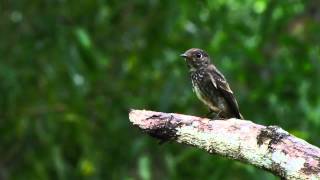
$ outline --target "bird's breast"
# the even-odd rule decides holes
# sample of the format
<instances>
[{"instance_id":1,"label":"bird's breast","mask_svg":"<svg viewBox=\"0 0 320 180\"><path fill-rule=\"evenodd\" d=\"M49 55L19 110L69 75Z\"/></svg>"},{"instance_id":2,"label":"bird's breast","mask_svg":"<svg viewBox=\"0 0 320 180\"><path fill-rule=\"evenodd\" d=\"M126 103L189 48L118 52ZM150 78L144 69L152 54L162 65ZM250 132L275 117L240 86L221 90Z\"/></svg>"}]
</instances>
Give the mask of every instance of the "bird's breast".
<instances>
[{"instance_id":1,"label":"bird's breast","mask_svg":"<svg viewBox=\"0 0 320 180\"><path fill-rule=\"evenodd\" d=\"M191 74L191 78L192 82L193 90L198 98L200 100L205 104L211 109L214 111L219 112L219 108L216 106L216 102L212 101L208 94L203 90L210 87L204 87L207 86L206 78L208 78L209 77L205 77L205 72L196 72ZM210 89L210 91L214 92L214 89Z\"/></svg>"}]
</instances>

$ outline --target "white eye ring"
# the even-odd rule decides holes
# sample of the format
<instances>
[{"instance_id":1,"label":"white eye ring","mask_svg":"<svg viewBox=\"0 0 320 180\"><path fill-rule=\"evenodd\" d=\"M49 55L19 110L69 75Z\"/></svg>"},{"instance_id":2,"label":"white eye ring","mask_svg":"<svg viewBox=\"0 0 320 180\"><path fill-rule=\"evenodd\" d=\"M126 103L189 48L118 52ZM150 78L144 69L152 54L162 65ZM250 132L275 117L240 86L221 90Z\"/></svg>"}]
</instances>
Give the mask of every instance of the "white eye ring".
<instances>
[{"instance_id":1,"label":"white eye ring","mask_svg":"<svg viewBox=\"0 0 320 180\"><path fill-rule=\"evenodd\" d=\"M196 57L198 58L202 58L202 53L198 52L197 54L196 52Z\"/></svg>"}]
</instances>

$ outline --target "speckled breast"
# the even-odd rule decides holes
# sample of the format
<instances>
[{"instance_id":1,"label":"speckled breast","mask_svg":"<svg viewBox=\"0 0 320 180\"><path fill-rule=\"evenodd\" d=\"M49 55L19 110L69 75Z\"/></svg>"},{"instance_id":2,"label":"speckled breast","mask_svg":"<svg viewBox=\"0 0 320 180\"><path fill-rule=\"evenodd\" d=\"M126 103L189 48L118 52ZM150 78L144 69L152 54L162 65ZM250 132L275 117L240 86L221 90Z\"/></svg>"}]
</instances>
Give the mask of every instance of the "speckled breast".
<instances>
[{"instance_id":1,"label":"speckled breast","mask_svg":"<svg viewBox=\"0 0 320 180\"><path fill-rule=\"evenodd\" d=\"M218 108L217 105L220 98L219 99L219 94L211 81L209 76L204 72L206 71L196 71L191 73L191 77L193 88L193 90L196 94L198 98L212 110L215 112L218 112L222 110L223 109Z\"/></svg>"}]
</instances>

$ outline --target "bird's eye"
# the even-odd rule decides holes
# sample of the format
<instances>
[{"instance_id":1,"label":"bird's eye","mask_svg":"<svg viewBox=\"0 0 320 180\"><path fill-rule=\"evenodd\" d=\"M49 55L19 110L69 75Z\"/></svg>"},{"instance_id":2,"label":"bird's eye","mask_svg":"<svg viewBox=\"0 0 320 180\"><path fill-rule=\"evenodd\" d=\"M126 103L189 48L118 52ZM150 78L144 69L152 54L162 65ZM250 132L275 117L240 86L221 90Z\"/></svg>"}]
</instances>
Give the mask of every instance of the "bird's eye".
<instances>
[{"instance_id":1,"label":"bird's eye","mask_svg":"<svg viewBox=\"0 0 320 180\"><path fill-rule=\"evenodd\" d=\"M202 58L202 54L198 52L197 54L196 52L196 57L198 58Z\"/></svg>"}]
</instances>

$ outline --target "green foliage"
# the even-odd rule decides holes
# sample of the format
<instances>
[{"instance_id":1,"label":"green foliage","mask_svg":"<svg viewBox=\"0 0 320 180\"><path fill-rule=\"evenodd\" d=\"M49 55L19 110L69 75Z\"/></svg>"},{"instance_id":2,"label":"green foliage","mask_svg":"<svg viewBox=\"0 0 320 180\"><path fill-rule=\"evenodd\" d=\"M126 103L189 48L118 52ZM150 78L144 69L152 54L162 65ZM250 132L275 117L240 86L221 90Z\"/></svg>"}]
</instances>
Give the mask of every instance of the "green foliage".
<instances>
[{"instance_id":1,"label":"green foliage","mask_svg":"<svg viewBox=\"0 0 320 180\"><path fill-rule=\"evenodd\" d=\"M278 125L313 144L320 146L319 136L320 124L320 43L320 4L315 0L304 1L300 0L281 1L253 0L178 1L158 0L107 1L101 0L60 1L42 0L22 1L4 1L0 3L0 32L1 36L0 49L0 124L1 129L0 150L0 179L182 179L277 179L273 175L246 164L211 155L196 149L175 144L158 145L157 141L142 134L128 123L128 109L133 108L201 115L208 111L197 99L192 92L187 69L179 54L192 47L198 47L207 50L220 70L224 73L237 97L242 113L246 118L265 125Z\"/></svg>"}]
</instances>

